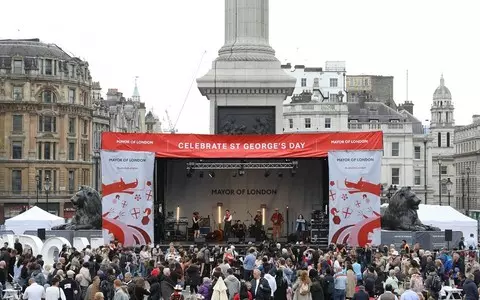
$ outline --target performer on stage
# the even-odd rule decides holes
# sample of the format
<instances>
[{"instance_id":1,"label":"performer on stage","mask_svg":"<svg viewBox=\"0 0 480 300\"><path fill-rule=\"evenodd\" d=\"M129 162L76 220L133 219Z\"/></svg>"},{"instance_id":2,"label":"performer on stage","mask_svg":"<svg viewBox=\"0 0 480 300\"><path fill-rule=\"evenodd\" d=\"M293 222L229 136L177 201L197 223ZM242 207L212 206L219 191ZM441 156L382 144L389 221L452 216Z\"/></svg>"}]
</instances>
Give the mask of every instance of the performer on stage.
<instances>
[{"instance_id":1,"label":"performer on stage","mask_svg":"<svg viewBox=\"0 0 480 300\"><path fill-rule=\"evenodd\" d=\"M279 236L280 238L281 234L282 226L284 222L283 215L280 213L278 208L276 208L274 213L271 218L271 222L273 223L273 233L272 231L273 239L276 240Z\"/></svg>"},{"instance_id":2,"label":"performer on stage","mask_svg":"<svg viewBox=\"0 0 480 300\"><path fill-rule=\"evenodd\" d=\"M227 208L224 218L224 236L225 240L228 240L229 236L230 238L232 227L232 221L233 217L228 209Z\"/></svg>"},{"instance_id":3,"label":"performer on stage","mask_svg":"<svg viewBox=\"0 0 480 300\"><path fill-rule=\"evenodd\" d=\"M193 215L192 220L193 224L192 227L194 234L194 239L200 238L199 237L200 233L200 229L199 225L200 217L198 212L194 212Z\"/></svg>"},{"instance_id":4,"label":"performer on stage","mask_svg":"<svg viewBox=\"0 0 480 300\"><path fill-rule=\"evenodd\" d=\"M255 234L254 235L256 240L259 241L261 240L262 226L262 215L261 210L257 210L257 212L254 218L254 225L255 231L254 229Z\"/></svg>"}]
</instances>

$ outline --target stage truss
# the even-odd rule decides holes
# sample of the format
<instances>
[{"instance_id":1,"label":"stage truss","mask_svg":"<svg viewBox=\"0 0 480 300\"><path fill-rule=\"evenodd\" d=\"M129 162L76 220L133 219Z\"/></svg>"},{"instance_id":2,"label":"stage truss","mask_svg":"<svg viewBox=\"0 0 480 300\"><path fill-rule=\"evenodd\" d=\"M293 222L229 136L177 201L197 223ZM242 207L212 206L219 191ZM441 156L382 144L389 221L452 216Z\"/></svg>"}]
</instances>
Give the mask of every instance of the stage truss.
<instances>
[{"instance_id":1,"label":"stage truss","mask_svg":"<svg viewBox=\"0 0 480 300\"><path fill-rule=\"evenodd\" d=\"M186 165L186 169L190 171L197 170L243 170L262 169L266 170L273 169L296 169L298 166L298 161L287 161L285 162L188 162Z\"/></svg>"}]
</instances>

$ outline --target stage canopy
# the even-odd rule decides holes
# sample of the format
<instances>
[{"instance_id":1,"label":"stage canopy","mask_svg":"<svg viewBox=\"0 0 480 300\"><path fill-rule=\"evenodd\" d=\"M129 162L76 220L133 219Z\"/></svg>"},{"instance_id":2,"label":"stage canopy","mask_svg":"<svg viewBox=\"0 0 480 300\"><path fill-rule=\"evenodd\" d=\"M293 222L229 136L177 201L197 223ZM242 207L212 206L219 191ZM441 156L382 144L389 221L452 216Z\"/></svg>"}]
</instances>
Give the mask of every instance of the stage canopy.
<instances>
[{"instance_id":1,"label":"stage canopy","mask_svg":"<svg viewBox=\"0 0 480 300\"><path fill-rule=\"evenodd\" d=\"M36 206L35 206L20 214L5 221L5 229L14 231L16 235L17 234L22 234L28 230L36 230L40 228L44 228L48 230L55 226L64 224L65 220L62 218L55 215L49 213Z\"/></svg>"},{"instance_id":2,"label":"stage canopy","mask_svg":"<svg viewBox=\"0 0 480 300\"><path fill-rule=\"evenodd\" d=\"M175 158L198 159L209 158L213 159L220 158L251 158L255 159L276 158L313 158L326 157L329 151L354 151L383 150L383 134L380 130L370 132L329 132L310 134L248 135L211 135L189 134L167 134L133 133L102 132L102 149L108 151L131 151L154 152L157 158Z\"/></svg>"}]
</instances>

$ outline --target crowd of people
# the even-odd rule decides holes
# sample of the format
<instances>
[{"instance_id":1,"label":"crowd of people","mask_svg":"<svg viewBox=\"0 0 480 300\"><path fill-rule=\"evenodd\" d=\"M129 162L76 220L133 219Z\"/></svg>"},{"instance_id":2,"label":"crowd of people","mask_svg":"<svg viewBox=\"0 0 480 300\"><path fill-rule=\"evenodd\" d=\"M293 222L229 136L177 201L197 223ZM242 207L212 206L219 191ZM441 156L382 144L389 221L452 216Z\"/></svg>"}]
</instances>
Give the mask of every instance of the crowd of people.
<instances>
[{"instance_id":1,"label":"crowd of people","mask_svg":"<svg viewBox=\"0 0 480 300\"><path fill-rule=\"evenodd\" d=\"M6 291L8 286L21 290L20 297L26 300L157 300L163 299L182 300L187 297L202 300L337 300L352 299L359 300L377 298L382 300L399 299L403 300L440 299L444 288L454 286L462 291L465 300L479 300L480 268L476 251L468 250L449 251L445 249L431 252L423 249L417 244L411 247L404 242L398 249L393 245L376 248L368 247L351 249L347 247L332 245L325 251L305 245L283 245L272 243L253 244L237 249L233 246L219 247L176 246L172 244L167 248L144 246L137 248L128 248L116 243L95 249L76 249L65 247L59 252L54 265L45 265L41 255L33 256L31 250L17 241L11 248L7 243L0 251L0 282L3 287L2 297L11 298Z\"/></svg>"}]
</instances>

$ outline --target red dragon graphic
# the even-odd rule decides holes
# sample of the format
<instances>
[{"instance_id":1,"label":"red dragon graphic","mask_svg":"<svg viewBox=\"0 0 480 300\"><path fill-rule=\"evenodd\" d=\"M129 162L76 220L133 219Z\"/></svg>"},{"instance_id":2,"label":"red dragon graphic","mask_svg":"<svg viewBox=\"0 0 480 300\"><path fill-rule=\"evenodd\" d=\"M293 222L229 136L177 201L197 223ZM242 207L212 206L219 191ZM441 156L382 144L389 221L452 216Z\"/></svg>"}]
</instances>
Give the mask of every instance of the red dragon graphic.
<instances>
[{"instance_id":1,"label":"red dragon graphic","mask_svg":"<svg viewBox=\"0 0 480 300\"><path fill-rule=\"evenodd\" d=\"M371 244L372 242L369 238L369 234L375 230L381 228L380 219L380 215L374 211L374 216L370 217L364 216L364 220L354 225L348 225L343 227L339 229L333 234L332 238L331 243L339 244L348 244L352 246L358 246L363 247L367 244Z\"/></svg>"},{"instance_id":2,"label":"red dragon graphic","mask_svg":"<svg viewBox=\"0 0 480 300\"><path fill-rule=\"evenodd\" d=\"M105 197L112 194L119 193L123 193L132 194L135 192L131 191L127 191L130 189L135 189L138 185L138 179L136 179L136 181L128 183L124 183L123 178L120 178L120 181L111 183L112 184L102 184L102 196Z\"/></svg>"},{"instance_id":3,"label":"red dragon graphic","mask_svg":"<svg viewBox=\"0 0 480 300\"><path fill-rule=\"evenodd\" d=\"M348 189L352 189L348 191L350 194L361 193L369 193L378 196L380 196L381 190L381 184L377 184L371 183L367 181L364 181L361 177L358 182L347 181L347 179L345 179L345 185Z\"/></svg>"}]
</instances>

